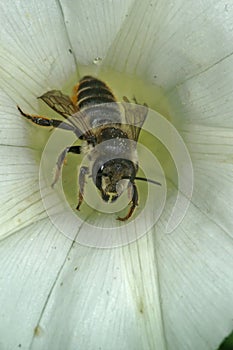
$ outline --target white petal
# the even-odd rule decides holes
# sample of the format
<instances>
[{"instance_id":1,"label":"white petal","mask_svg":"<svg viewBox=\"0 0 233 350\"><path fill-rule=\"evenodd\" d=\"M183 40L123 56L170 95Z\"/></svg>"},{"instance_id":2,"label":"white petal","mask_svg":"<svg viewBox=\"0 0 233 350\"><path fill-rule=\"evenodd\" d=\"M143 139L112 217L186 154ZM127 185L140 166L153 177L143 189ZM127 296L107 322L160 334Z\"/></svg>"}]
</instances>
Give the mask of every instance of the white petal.
<instances>
[{"instance_id":1,"label":"white petal","mask_svg":"<svg viewBox=\"0 0 233 350\"><path fill-rule=\"evenodd\" d=\"M35 107L36 102L35 98L50 88L57 88L67 80L74 72L76 68L74 61L73 55L69 52L70 46L62 14L57 2L50 0L43 3L30 2L26 3L13 0L7 5L1 2L0 9L1 28L0 63L0 85L8 95L14 98L15 102L22 105L23 101L30 103Z\"/></svg>"},{"instance_id":2,"label":"white petal","mask_svg":"<svg viewBox=\"0 0 233 350\"><path fill-rule=\"evenodd\" d=\"M99 348L103 349L161 349L165 349L160 308L160 303L155 266L152 238L148 236L138 242L123 249L105 250L93 249L75 245L69 255L69 261L64 266L54 287L40 321L40 326L43 331L44 336L34 338L32 349L50 348L89 349Z\"/></svg>"},{"instance_id":3,"label":"white petal","mask_svg":"<svg viewBox=\"0 0 233 350\"><path fill-rule=\"evenodd\" d=\"M0 155L1 159L0 172L1 221L0 239L20 229L21 228L46 216L46 213L42 204L38 183L39 171L39 163L36 162L40 155L39 151L28 146L28 138L31 130L27 127L26 123L23 123L14 103L7 95L0 91L0 122L1 138Z\"/></svg>"},{"instance_id":4,"label":"white petal","mask_svg":"<svg viewBox=\"0 0 233 350\"><path fill-rule=\"evenodd\" d=\"M177 125L189 149L193 161L195 181L193 202L202 211L209 216L210 220L216 223L232 236L232 233L232 176L232 153L233 149L232 134L232 120L231 116L233 108L231 94L232 96L232 82L233 76L232 69L233 57L229 57L206 71L182 83L170 92L169 97L172 104L172 112Z\"/></svg>"},{"instance_id":5,"label":"white petal","mask_svg":"<svg viewBox=\"0 0 233 350\"><path fill-rule=\"evenodd\" d=\"M232 128L233 124L232 111L233 111L232 88L233 73L232 69L233 61L233 56L231 55L211 67L200 74L197 74L178 85L171 90L168 97L171 104L171 112L179 129L183 129L182 124L185 123L185 128L187 123L206 125L223 128Z\"/></svg>"},{"instance_id":6,"label":"white petal","mask_svg":"<svg viewBox=\"0 0 233 350\"><path fill-rule=\"evenodd\" d=\"M186 131L182 133L190 151L194 167L194 179L195 183L192 201L200 211L202 211L211 221L215 223L230 235L232 236L233 232L233 222L232 218L233 206L233 191L232 180L233 166L232 162L233 158L233 133L232 129L204 126L190 124L186 126Z\"/></svg>"},{"instance_id":7,"label":"white petal","mask_svg":"<svg viewBox=\"0 0 233 350\"><path fill-rule=\"evenodd\" d=\"M167 1L166 4L162 1L154 1L148 0L141 2L135 2L125 23L114 43L111 48L106 63L117 70L124 71L142 76L150 81L154 76L154 82L167 88L169 88L181 81L208 68L233 52L231 35L232 29L232 5L226 3L218 0L211 1L211 7L209 2L197 1L193 2L180 0L176 1Z\"/></svg>"},{"instance_id":8,"label":"white petal","mask_svg":"<svg viewBox=\"0 0 233 350\"><path fill-rule=\"evenodd\" d=\"M127 17L131 8L134 4L134 0L118 0L117 2L111 1L104 1L98 2L82 0L80 1L69 0L67 1L61 1L61 4L67 29L72 47L79 64L83 64L87 65L92 64L95 59L104 59L108 49L125 21L129 19Z\"/></svg>"},{"instance_id":9,"label":"white petal","mask_svg":"<svg viewBox=\"0 0 233 350\"><path fill-rule=\"evenodd\" d=\"M48 299L54 284L57 280L60 270L67 258L72 242L59 233L48 220L43 220L20 231L16 234L1 242L0 249L1 262L0 281L0 307L1 311L0 316L1 331L0 344L0 349L13 349L20 348L29 349L32 340L34 336L35 329ZM37 334L39 333L37 328Z\"/></svg>"},{"instance_id":10,"label":"white petal","mask_svg":"<svg viewBox=\"0 0 233 350\"><path fill-rule=\"evenodd\" d=\"M216 349L223 338L229 334L232 328L233 295L232 291L233 279L232 271L233 267L232 238L220 227L214 223L194 205L191 204L188 213L180 226L171 234L167 235L164 230L166 226L166 218L169 214L169 210L161 221L156 237L155 243L157 250L163 315L166 337L169 349L204 349Z\"/></svg>"}]
</instances>

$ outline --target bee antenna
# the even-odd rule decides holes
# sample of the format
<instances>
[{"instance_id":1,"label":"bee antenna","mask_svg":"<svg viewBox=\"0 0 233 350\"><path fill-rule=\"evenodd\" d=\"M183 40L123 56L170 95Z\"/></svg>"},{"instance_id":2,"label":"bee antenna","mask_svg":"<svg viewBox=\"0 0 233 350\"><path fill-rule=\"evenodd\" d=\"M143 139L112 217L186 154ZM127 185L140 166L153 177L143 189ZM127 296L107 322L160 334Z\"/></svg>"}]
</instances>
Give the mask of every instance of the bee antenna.
<instances>
[{"instance_id":1,"label":"bee antenna","mask_svg":"<svg viewBox=\"0 0 233 350\"><path fill-rule=\"evenodd\" d=\"M134 180L138 180L143 181L157 185L161 186L161 183L158 182L151 179L144 178L140 177L135 177ZM131 180L130 179L129 177L123 177L123 179L127 179Z\"/></svg>"},{"instance_id":2,"label":"bee antenna","mask_svg":"<svg viewBox=\"0 0 233 350\"><path fill-rule=\"evenodd\" d=\"M135 180L145 181L146 182L161 186L161 183L158 182L151 179L144 178L140 177L135 177Z\"/></svg>"}]
</instances>

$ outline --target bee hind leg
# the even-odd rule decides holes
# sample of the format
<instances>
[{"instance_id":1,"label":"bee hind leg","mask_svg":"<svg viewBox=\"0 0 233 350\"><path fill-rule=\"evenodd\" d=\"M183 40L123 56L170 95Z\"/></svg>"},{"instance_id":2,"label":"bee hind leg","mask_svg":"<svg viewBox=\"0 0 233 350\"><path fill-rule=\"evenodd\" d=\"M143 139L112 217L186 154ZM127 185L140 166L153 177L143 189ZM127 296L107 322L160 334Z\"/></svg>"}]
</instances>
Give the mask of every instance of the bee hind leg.
<instances>
[{"instance_id":1,"label":"bee hind leg","mask_svg":"<svg viewBox=\"0 0 233 350\"><path fill-rule=\"evenodd\" d=\"M59 156L56 164L57 166L55 176L52 184L51 185L52 189L54 186L57 182L60 176L61 170L66 158L67 153L71 153L80 154L81 152L81 146L73 146L69 147L66 147Z\"/></svg>"},{"instance_id":2,"label":"bee hind leg","mask_svg":"<svg viewBox=\"0 0 233 350\"><path fill-rule=\"evenodd\" d=\"M51 119L41 116L37 115L33 115L25 113L23 111L18 105L17 107L22 116L31 121L31 122L40 126L49 127L58 128L66 130L75 131L75 128L71 125L62 121L55 119Z\"/></svg>"},{"instance_id":3,"label":"bee hind leg","mask_svg":"<svg viewBox=\"0 0 233 350\"><path fill-rule=\"evenodd\" d=\"M125 217L119 217L118 215L117 220L121 221L125 221L129 219L132 215L138 204L138 193L136 185L133 183L132 182L133 188L133 192L132 203L130 208L129 211Z\"/></svg>"}]
</instances>

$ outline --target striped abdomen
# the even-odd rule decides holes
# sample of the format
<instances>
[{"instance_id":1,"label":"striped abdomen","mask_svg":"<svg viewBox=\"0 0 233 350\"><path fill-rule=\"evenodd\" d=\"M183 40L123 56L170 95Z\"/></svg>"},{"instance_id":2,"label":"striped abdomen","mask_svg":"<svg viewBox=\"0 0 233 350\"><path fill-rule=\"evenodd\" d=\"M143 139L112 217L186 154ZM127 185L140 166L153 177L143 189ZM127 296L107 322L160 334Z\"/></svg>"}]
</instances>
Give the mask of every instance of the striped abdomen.
<instances>
[{"instance_id":1,"label":"striped abdomen","mask_svg":"<svg viewBox=\"0 0 233 350\"><path fill-rule=\"evenodd\" d=\"M109 87L102 81L96 78L89 76L84 76L80 81L76 89L75 95L76 103L80 111L85 111L85 113L89 118L89 123L93 128L103 124L116 123L121 123L121 114L115 98Z\"/></svg>"}]
</instances>

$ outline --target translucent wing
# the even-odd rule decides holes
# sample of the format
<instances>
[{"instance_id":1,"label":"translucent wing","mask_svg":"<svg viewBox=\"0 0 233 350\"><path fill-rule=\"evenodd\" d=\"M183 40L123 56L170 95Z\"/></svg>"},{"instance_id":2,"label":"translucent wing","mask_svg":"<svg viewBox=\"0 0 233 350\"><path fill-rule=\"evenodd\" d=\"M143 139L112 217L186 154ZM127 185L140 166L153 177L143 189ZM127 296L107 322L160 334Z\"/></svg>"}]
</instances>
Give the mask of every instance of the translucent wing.
<instances>
[{"instance_id":1,"label":"translucent wing","mask_svg":"<svg viewBox=\"0 0 233 350\"><path fill-rule=\"evenodd\" d=\"M69 118L69 121L74 125L76 129L81 130L83 138L92 142L95 137L94 134L93 129L89 122L89 119L86 113L82 111L78 111Z\"/></svg>"},{"instance_id":2,"label":"translucent wing","mask_svg":"<svg viewBox=\"0 0 233 350\"><path fill-rule=\"evenodd\" d=\"M60 114L64 117L67 118L69 117L78 111L78 109L73 103L69 96L63 94L61 91L57 90L52 90L47 92L38 98L43 100L48 106Z\"/></svg>"},{"instance_id":3,"label":"translucent wing","mask_svg":"<svg viewBox=\"0 0 233 350\"><path fill-rule=\"evenodd\" d=\"M82 136L82 137L91 139L93 136L90 129L91 129L89 125L87 125L86 119L87 119L84 113L79 111L78 107L73 103L69 96L65 95L61 91L57 90L51 90L39 97L41 99L51 108L68 120L76 129L78 137Z\"/></svg>"},{"instance_id":4,"label":"translucent wing","mask_svg":"<svg viewBox=\"0 0 233 350\"><path fill-rule=\"evenodd\" d=\"M80 100L82 104L83 99L86 105L80 109L82 110L76 113L71 117L73 125L84 130L85 130L85 134L87 138L91 137L90 133L91 134L96 136L101 132L102 128L106 128L109 125L111 125L122 122L122 116L119 109L119 105L115 102L105 103L99 103L99 95L97 99L84 98Z\"/></svg>"},{"instance_id":5,"label":"translucent wing","mask_svg":"<svg viewBox=\"0 0 233 350\"><path fill-rule=\"evenodd\" d=\"M146 104L142 105L129 103L129 101L125 96L123 105L125 110L125 123L129 125L127 129L131 130L129 131L130 135L129 136L132 140L137 141L142 127L146 119L148 112L148 108Z\"/></svg>"}]
</instances>

